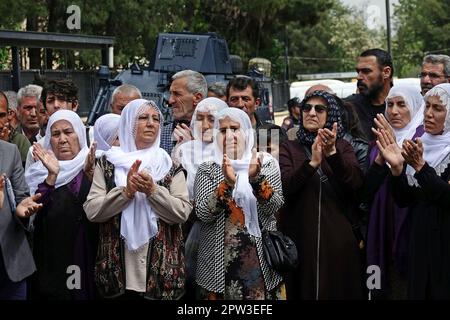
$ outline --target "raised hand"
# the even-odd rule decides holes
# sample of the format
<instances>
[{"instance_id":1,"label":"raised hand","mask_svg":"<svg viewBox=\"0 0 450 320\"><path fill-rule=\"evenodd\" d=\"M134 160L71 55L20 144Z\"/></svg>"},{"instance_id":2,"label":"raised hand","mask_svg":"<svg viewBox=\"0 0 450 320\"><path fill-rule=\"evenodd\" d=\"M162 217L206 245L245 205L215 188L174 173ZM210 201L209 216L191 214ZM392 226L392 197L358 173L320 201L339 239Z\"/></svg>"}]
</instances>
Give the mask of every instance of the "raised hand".
<instances>
[{"instance_id":1,"label":"raised hand","mask_svg":"<svg viewBox=\"0 0 450 320\"><path fill-rule=\"evenodd\" d=\"M85 173L91 182L93 179L94 172L95 168L95 155L97 144L95 141L91 144L88 155L86 158L84 169L84 170Z\"/></svg>"},{"instance_id":2,"label":"raised hand","mask_svg":"<svg viewBox=\"0 0 450 320\"><path fill-rule=\"evenodd\" d=\"M193 140L193 137L190 129L186 124L182 123L176 126L173 132L173 134L177 142L178 143L182 143L191 140Z\"/></svg>"},{"instance_id":3,"label":"raised hand","mask_svg":"<svg viewBox=\"0 0 450 320\"><path fill-rule=\"evenodd\" d=\"M380 150L378 150L376 157L374 161L376 163L381 166L383 166L385 162L385 160ZM375 136L377 136L381 134L381 131L378 131L381 129L378 129L378 130L372 127L371 129Z\"/></svg>"},{"instance_id":4,"label":"raised hand","mask_svg":"<svg viewBox=\"0 0 450 320\"><path fill-rule=\"evenodd\" d=\"M4 190L5 181L5 177L2 173L2 175L0 175L0 210L3 206L4 198L4 192L5 188Z\"/></svg>"},{"instance_id":5,"label":"raised hand","mask_svg":"<svg viewBox=\"0 0 450 320\"><path fill-rule=\"evenodd\" d=\"M396 176L400 175L403 169L404 158L403 158L401 149L397 144L393 136L387 131L383 129L379 129L376 131L377 139L376 143L383 158L391 165L391 169L392 173Z\"/></svg>"},{"instance_id":6,"label":"raised hand","mask_svg":"<svg viewBox=\"0 0 450 320\"><path fill-rule=\"evenodd\" d=\"M8 142L9 140L10 135L11 131L8 124L4 124L6 125L4 127L0 129L0 140L2 140Z\"/></svg>"},{"instance_id":7,"label":"raised hand","mask_svg":"<svg viewBox=\"0 0 450 320\"><path fill-rule=\"evenodd\" d=\"M32 155L35 160L40 160L45 167L46 167L48 171L48 175L46 179L47 184L51 185L55 185L56 181L58 175L60 170L59 163L56 157L52 151L44 149L39 143L35 142L33 144L33 150Z\"/></svg>"},{"instance_id":8,"label":"raised hand","mask_svg":"<svg viewBox=\"0 0 450 320\"><path fill-rule=\"evenodd\" d=\"M395 141L396 139L395 133L392 127L388 121L382 113L380 113L376 115L376 118L374 118L374 122L379 130L384 129L384 130L389 132L389 133L393 138ZM374 130L372 127L372 131Z\"/></svg>"},{"instance_id":9,"label":"raised hand","mask_svg":"<svg viewBox=\"0 0 450 320\"><path fill-rule=\"evenodd\" d=\"M41 197L40 193L31 196L24 199L17 205L16 210L16 215L21 218L27 218L31 216L37 212L41 209L43 205L39 203L35 202Z\"/></svg>"},{"instance_id":10,"label":"raised hand","mask_svg":"<svg viewBox=\"0 0 450 320\"><path fill-rule=\"evenodd\" d=\"M148 196L150 196L153 191L155 190L156 186L152 178L149 173L145 170L143 170L135 174L131 177L131 180L136 187L137 187L137 191L141 192L147 195Z\"/></svg>"},{"instance_id":11,"label":"raised hand","mask_svg":"<svg viewBox=\"0 0 450 320\"><path fill-rule=\"evenodd\" d=\"M233 187L235 185L236 181L236 176L230 160L226 154L223 155L222 172L224 176L225 182L229 185Z\"/></svg>"},{"instance_id":12,"label":"raised hand","mask_svg":"<svg viewBox=\"0 0 450 320\"><path fill-rule=\"evenodd\" d=\"M333 125L331 132L328 128L320 129L318 131L318 135L320 135L322 142L322 150L326 157L330 156L336 153L336 146L335 146L337 135L337 124L336 121Z\"/></svg>"},{"instance_id":13,"label":"raised hand","mask_svg":"<svg viewBox=\"0 0 450 320\"><path fill-rule=\"evenodd\" d=\"M425 164L425 160L423 158L423 146L421 140L418 138L416 138L416 143L412 140L405 139L403 143L403 148L402 155L407 163L417 171L420 171L424 165Z\"/></svg>"},{"instance_id":14,"label":"raised hand","mask_svg":"<svg viewBox=\"0 0 450 320\"><path fill-rule=\"evenodd\" d=\"M127 174L127 184L125 188L125 192L128 198L134 198L134 196L138 189L134 181L133 176L137 174L138 171L142 161L140 160L136 160L130 168L129 172Z\"/></svg>"},{"instance_id":15,"label":"raised hand","mask_svg":"<svg viewBox=\"0 0 450 320\"><path fill-rule=\"evenodd\" d=\"M250 179L254 179L259 173L261 169L263 160L263 154L258 154L255 148L253 149L252 150L252 156L249 167L249 177Z\"/></svg>"},{"instance_id":16,"label":"raised hand","mask_svg":"<svg viewBox=\"0 0 450 320\"><path fill-rule=\"evenodd\" d=\"M322 139L320 135L317 135L312 146L311 155L312 153L311 159L309 163L312 167L317 168L319 167L322 161L323 147Z\"/></svg>"}]
</instances>

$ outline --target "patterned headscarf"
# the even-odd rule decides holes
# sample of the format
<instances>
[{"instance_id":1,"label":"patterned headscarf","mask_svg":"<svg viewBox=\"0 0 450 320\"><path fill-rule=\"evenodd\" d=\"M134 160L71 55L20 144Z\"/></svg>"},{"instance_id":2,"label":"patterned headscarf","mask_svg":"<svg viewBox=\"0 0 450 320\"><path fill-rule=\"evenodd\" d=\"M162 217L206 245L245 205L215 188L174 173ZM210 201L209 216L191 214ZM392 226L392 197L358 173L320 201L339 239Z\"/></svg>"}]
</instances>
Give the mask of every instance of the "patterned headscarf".
<instances>
[{"instance_id":1,"label":"patterned headscarf","mask_svg":"<svg viewBox=\"0 0 450 320\"><path fill-rule=\"evenodd\" d=\"M343 137L345 133L342 123L342 112L340 107L337 101L335 96L327 92L321 91L314 91L303 99L300 105L301 109L305 103L306 104L309 99L313 97L320 97L326 100L328 109L327 114L327 119L324 128L331 130L334 122L337 122L337 138L339 139ZM299 129L297 133L297 138L301 144L312 145L317 135L317 132L311 132L304 128L303 123L303 113L301 111L299 121L300 125Z\"/></svg>"}]
</instances>

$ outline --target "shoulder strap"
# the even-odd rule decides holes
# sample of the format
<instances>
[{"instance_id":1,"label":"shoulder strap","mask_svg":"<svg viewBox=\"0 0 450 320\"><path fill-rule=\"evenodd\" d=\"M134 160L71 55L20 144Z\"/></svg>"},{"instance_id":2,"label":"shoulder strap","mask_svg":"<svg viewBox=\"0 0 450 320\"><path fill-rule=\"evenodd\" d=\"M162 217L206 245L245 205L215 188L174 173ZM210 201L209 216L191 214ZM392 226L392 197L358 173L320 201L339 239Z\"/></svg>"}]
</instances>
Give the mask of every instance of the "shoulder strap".
<instances>
[{"instance_id":1,"label":"shoulder strap","mask_svg":"<svg viewBox=\"0 0 450 320\"><path fill-rule=\"evenodd\" d=\"M358 223L354 223L350 217L349 216L347 210L348 210L341 200L339 199L344 199L344 195L342 194L338 191L339 189L334 187L332 183L328 178L323 172L320 166L319 166L317 170L318 174L319 174L321 183L322 183L327 186L327 189L332 195L336 200L340 207L342 212L347 219L351 226L354 232L359 232L356 230L359 226ZM307 146L303 145L302 145L305 151L308 158L311 159L312 155L310 150L309 150ZM358 239L359 241L360 235L355 235Z\"/></svg>"}]
</instances>

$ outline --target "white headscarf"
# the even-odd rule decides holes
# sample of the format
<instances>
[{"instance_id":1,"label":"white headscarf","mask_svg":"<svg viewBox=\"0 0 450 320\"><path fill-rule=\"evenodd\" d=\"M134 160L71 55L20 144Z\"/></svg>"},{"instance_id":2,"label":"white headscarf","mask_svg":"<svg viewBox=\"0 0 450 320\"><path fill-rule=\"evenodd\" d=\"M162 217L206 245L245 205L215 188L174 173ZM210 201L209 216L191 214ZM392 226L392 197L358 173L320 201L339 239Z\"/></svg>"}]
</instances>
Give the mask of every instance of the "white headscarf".
<instances>
[{"instance_id":1,"label":"white headscarf","mask_svg":"<svg viewBox=\"0 0 450 320\"><path fill-rule=\"evenodd\" d=\"M69 122L77 135L80 147L80 152L71 160L57 161L59 162L60 170L55 183L55 189L67 184L75 178L84 167L85 161L89 151L86 141L86 129L81 119L75 112L68 110L58 110L49 118L43 145L44 149L51 150L50 140L51 136L51 129L54 123L61 120L65 120ZM25 173L25 178L30 190L31 194L34 194L39 184L45 180L48 174L47 168L43 165L41 161L37 161L29 167Z\"/></svg>"},{"instance_id":2,"label":"white headscarf","mask_svg":"<svg viewBox=\"0 0 450 320\"><path fill-rule=\"evenodd\" d=\"M450 84L444 83L436 86L429 90L424 97L425 101L431 96L438 96L441 101L445 106L447 111L445 120L443 133L438 135L433 135L425 132L421 138L424 150L423 155L424 160L426 161L428 165L435 169L436 173L440 176L445 170L450 162ZM415 170L408 165L406 171L409 185L414 185L419 186L414 176Z\"/></svg>"},{"instance_id":3,"label":"white headscarf","mask_svg":"<svg viewBox=\"0 0 450 320\"><path fill-rule=\"evenodd\" d=\"M110 113L111 114L106 114L98 118L95 123L93 131L94 139L97 143L96 156L98 158L102 156L106 151L110 149L118 135L119 127L120 116L116 114Z\"/></svg>"},{"instance_id":4,"label":"white headscarf","mask_svg":"<svg viewBox=\"0 0 450 320\"><path fill-rule=\"evenodd\" d=\"M197 116L197 112L207 112L215 117L217 113L228 106L224 101L214 97L210 97L201 101L197 106L192 117L190 128L193 133L194 139L186 142L180 146L179 151L180 161L183 167L187 172L187 183L190 199L193 199L194 195L194 182L198 167L204 162L213 160L214 156L214 144L211 142L206 142L202 141L202 133L196 120Z\"/></svg>"},{"instance_id":5,"label":"white headscarf","mask_svg":"<svg viewBox=\"0 0 450 320\"><path fill-rule=\"evenodd\" d=\"M249 182L248 170L252 155L252 149L254 145L254 132L248 115L242 110L235 108L226 108L219 112L215 119L214 127L215 131L214 138L214 149L215 147L214 161L222 167L223 153L220 147L221 142L216 138L219 131L220 125L219 121L227 117L232 120L240 123L240 130L245 138L245 150L241 158L234 160L230 159L233 168L236 174L236 183L232 194L233 198L238 206L243 209L245 220L245 224L247 229L250 234L256 237L261 237L261 231L259 225L257 207L257 200L253 193L253 190ZM264 157L263 162L267 161L269 157Z\"/></svg>"},{"instance_id":6,"label":"white headscarf","mask_svg":"<svg viewBox=\"0 0 450 320\"><path fill-rule=\"evenodd\" d=\"M137 99L128 103L122 111L119 126L119 133L120 147L113 147L105 153L106 158L115 166L115 182L116 186L126 186L127 182L127 173L134 162L138 159L142 161L139 171L145 169L150 175L155 183L163 179L168 173L172 166L172 161L168 153L159 147L160 143L161 127L159 129L156 140L149 148L145 149L137 150L135 142L138 117L149 108L158 110L161 122L163 117L160 111L154 102L142 99ZM158 233L157 217L149 203L144 193L137 192L134 198L122 212L121 221L121 235L125 240L128 250L133 251L139 249Z\"/></svg>"},{"instance_id":7,"label":"white headscarf","mask_svg":"<svg viewBox=\"0 0 450 320\"><path fill-rule=\"evenodd\" d=\"M396 138L397 144L401 147L404 140L409 139L413 137L416 131L417 127L423 124L424 101L419 89L413 86L403 85L399 85L391 88L386 99L386 108L385 115L388 120L387 107L388 103L388 99L395 97L402 97L404 100L409 111L411 120L404 128L398 129L393 128Z\"/></svg>"}]
</instances>

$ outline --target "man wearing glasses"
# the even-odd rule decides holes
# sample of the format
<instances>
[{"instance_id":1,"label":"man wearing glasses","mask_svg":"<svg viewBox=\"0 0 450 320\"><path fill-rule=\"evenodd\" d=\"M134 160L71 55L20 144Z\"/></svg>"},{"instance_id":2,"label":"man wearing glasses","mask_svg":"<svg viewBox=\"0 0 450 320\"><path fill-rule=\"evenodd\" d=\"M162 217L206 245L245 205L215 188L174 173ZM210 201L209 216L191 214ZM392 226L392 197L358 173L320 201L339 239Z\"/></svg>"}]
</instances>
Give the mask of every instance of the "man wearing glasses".
<instances>
[{"instance_id":1,"label":"man wearing glasses","mask_svg":"<svg viewBox=\"0 0 450 320\"><path fill-rule=\"evenodd\" d=\"M423 95L435 86L442 83L446 83L450 82L450 57L446 55L428 55L423 59L421 72L419 75L422 95Z\"/></svg>"}]
</instances>

